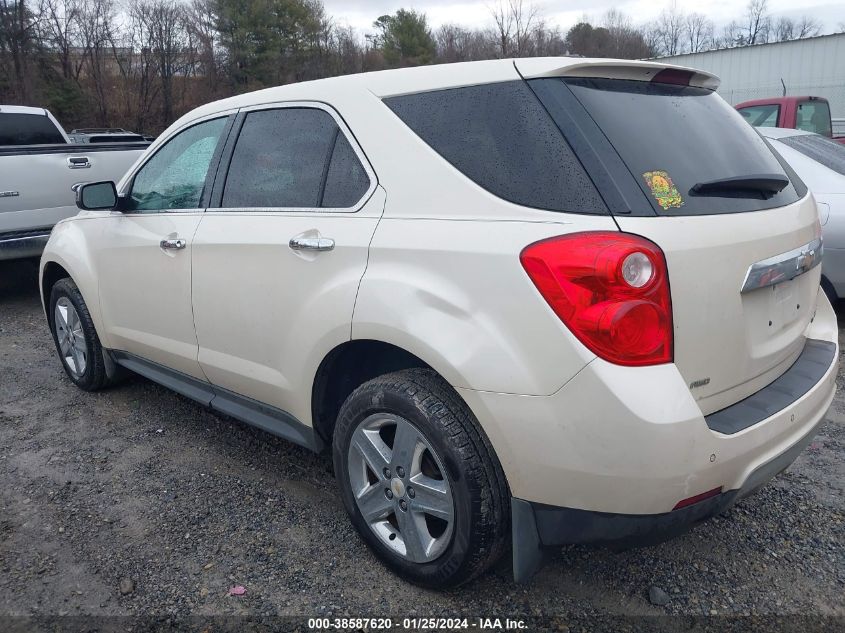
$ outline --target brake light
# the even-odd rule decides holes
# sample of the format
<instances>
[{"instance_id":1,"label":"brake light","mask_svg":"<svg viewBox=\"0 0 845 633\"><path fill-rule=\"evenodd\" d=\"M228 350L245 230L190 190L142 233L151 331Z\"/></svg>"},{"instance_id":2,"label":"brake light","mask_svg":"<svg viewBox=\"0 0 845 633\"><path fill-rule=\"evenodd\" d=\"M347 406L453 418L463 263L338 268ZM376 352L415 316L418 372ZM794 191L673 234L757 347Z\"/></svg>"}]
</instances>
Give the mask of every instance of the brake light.
<instances>
[{"instance_id":1,"label":"brake light","mask_svg":"<svg viewBox=\"0 0 845 633\"><path fill-rule=\"evenodd\" d=\"M580 341L601 358L620 365L639 366L671 362L673 357L672 314L667 270L664 255L659 247L644 238L626 233L598 231L579 233L547 239L527 246L520 255L520 261L536 287L555 313Z\"/></svg>"},{"instance_id":2,"label":"brake light","mask_svg":"<svg viewBox=\"0 0 845 633\"><path fill-rule=\"evenodd\" d=\"M688 86L693 76L693 72L679 69L669 68L664 68L656 73L650 82L657 83L662 83L679 85L684 86Z\"/></svg>"}]
</instances>

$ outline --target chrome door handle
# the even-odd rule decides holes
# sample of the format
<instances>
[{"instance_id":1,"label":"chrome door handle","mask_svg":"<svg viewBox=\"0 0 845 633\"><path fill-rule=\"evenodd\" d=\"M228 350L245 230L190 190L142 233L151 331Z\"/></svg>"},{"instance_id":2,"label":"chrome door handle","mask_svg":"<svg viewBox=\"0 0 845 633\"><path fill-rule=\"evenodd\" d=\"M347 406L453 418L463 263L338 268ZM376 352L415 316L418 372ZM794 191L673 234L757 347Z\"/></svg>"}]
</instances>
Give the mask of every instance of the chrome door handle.
<instances>
[{"instance_id":1,"label":"chrome door handle","mask_svg":"<svg viewBox=\"0 0 845 633\"><path fill-rule=\"evenodd\" d=\"M81 156L79 157L67 157L67 164L68 168L73 169L91 168L91 163L88 157Z\"/></svg>"},{"instance_id":2,"label":"chrome door handle","mask_svg":"<svg viewBox=\"0 0 845 633\"><path fill-rule=\"evenodd\" d=\"M185 249L187 241L183 239L165 239L160 241L160 247L163 249Z\"/></svg>"},{"instance_id":3,"label":"chrome door handle","mask_svg":"<svg viewBox=\"0 0 845 633\"><path fill-rule=\"evenodd\" d=\"M289 243L289 247L294 250L321 251L332 251L335 245L334 239L322 237L293 237Z\"/></svg>"}]
</instances>

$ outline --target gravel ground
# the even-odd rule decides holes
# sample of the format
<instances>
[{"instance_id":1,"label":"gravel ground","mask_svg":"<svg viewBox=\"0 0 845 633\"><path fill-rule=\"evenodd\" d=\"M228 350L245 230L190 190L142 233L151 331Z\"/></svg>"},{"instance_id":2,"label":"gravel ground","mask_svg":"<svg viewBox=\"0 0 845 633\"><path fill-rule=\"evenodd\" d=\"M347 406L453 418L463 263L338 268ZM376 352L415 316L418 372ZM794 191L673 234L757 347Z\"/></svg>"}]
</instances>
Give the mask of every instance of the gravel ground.
<instances>
[{"instance_id":1,"label":"gravel ground","mask_svg":"<svg viewBox=\"0 0 845 633\"><path fill-rule=\"evenodd\" d=\"M158 616L279 615L555 616L566 619L597 615L726 614L777 615L806 614L845 617L845 522L843 441L845 437L845 395L840 391L817 439L792 467L756 495L685 536L660 546L620 552L571 546L556 553L528 587L513 585L507 563L468 586L445 594L411 586L385 570L353 532L336 491L329 460L212 412L140 378L98 394L83 393L66 379L57 361L39 301L32 263L0 263L0 615L154 615ZM226 595L235 584L247 588L244 596Z\"/></svg>"}]
</instances>

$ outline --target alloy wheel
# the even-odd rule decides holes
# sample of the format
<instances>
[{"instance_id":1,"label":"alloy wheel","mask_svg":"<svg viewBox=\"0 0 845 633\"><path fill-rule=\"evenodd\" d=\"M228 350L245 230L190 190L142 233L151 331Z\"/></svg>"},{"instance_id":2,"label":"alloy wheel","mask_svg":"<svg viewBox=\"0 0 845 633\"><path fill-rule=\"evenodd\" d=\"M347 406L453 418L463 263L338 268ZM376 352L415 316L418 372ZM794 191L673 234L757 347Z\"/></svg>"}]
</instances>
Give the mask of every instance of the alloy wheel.
<instances>
[{"instance_id":1,"label":"alloy wheel","mask_svg":"<svg viewBox=\"0 0 845 633\"><path fill-rule=\"evenodd\" d=\"M455 514L451 488L441 461L429 442L415 426L400 416L388 413L378 413L368 417L360 423L353 434L348 451L348 472L353 493L358 508L370 528L387 547L400 556L415 563L427 563L439 557L448 547L453 531Z\"/></svg>"},{"instance_id":2,"label":"alloy wheel","mask_svg":"<svg viewBox=\"0 0 845 633\"><path fill-rule=\"evenodd\" d=\"M59 298L56 304L54 314L55 330L62 358L72 375L76 378L80 378L84 375L87 365L87 345L79 316L75 308L68 298L64 296Z\"/></svg>"}]
</instances>

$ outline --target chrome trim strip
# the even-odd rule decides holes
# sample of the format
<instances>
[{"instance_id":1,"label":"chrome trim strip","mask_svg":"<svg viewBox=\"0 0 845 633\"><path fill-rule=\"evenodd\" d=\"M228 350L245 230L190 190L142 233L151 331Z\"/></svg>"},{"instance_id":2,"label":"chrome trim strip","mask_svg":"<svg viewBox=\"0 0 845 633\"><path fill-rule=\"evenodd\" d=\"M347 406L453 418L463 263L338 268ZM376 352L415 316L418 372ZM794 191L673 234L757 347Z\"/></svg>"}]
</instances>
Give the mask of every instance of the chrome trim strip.
<instances>
[{"instance_id":1,"label":"chrome trim strip","mask_svg":"<svg viewBox=\"0 0 845 633\"><path fill-rule=\"evenodd\" d=\"M7 260L39 256L43 251L50 236L49 230L46 234L17 237L4 238L0 235L0 261Z\"/></svg>"},{"instance_id":2,"label":"chrome trim strip","mask_svg":"<svg viewBox=\"0 0 845 633\"><path fill-rule=\"evenodd\" d=\"M742 285L740 292L745 293L757 289L774 285L788 281L807 272L820 264L823 256L823 241L820 237L800 247L755 263L749 267Z\"/></svg>"}]
</instances>

